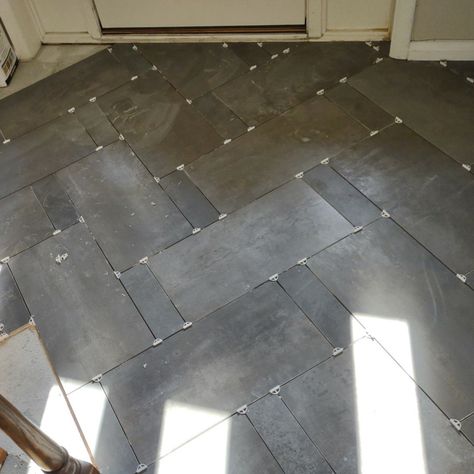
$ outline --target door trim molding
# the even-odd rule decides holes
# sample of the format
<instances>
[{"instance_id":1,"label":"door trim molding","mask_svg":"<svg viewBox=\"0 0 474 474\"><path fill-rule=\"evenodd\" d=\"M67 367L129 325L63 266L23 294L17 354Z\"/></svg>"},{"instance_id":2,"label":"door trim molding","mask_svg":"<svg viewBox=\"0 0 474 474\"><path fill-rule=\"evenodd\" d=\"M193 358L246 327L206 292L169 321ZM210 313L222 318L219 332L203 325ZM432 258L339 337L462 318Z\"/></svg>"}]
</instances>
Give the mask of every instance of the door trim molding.
<instances>
[{"instance_id":1,"label":"door trim molding","mask_svg":"<svg viewBox=\"0 0 474 474\"><path fill-rule=\"evenodd\" d=\"M416 5L417 0L396 0L394 11L391 41L390 56L399 59L407 59L410 46L415 15Z\"/></svg>"},{"instance_id":2,"label":"door trim molding","mask_svg":"<svg viewBox=\"0 0 474 474\"><path fill-rule=\"evenodd\" d=\"M414 41L410 42L407 59L412 60L474 60L474 40L430 40L428 41Z\"/></svg>"}]
</instances>

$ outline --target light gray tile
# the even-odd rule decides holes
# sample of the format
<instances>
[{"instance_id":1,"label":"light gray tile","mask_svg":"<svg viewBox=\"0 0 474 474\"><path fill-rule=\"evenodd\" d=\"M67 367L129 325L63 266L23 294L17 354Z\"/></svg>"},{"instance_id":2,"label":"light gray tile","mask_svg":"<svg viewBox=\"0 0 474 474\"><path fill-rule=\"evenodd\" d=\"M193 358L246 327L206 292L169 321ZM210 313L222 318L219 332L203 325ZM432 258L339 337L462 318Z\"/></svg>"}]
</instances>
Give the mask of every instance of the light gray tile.
<instances>
[{"instance_id":1,"label":"light gray tile","mask_svg":"<svg viewBox=\"0 0 474 474\"><path fill-rule=\"evenodd\" d=\"M474 444L474 415L470 415L467 419L462 421L462 431L470 441Z\"/></svg>"},{"instance_id":2,"label":"light gray tile","mask_svg":"<svg viewBox=\"0 0 474 474\"><path fill-rule=\"evenodd\" d=\"M4 331L9 333L25 324L27 324L30 316L17 286L7 265L5 264L0 264L0 325L3 325Z\"/></svg>"}]
</instances>

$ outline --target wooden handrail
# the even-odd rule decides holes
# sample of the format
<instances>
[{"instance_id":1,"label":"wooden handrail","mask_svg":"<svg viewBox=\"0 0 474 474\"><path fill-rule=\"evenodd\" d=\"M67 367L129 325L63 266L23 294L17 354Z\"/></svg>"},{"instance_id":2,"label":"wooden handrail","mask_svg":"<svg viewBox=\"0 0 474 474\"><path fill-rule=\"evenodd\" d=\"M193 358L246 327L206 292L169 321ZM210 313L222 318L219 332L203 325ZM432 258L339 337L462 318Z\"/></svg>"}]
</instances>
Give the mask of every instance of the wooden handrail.
<instances>
[{"instance_id":1,"label":"wooden handrail","mask_svg":"<svg viewBox=\"0 0 474 474\"><path fill-rule=\"evenodd\" d=\"M55 443L50 437L45 434L34 424L30 421L4 397L0 394L0 428L8 436L46 473L61 474L99 474L99 471L92 465L86 462L80 461L72 457L68 454L67 450Z\"/></svg>"}]
</instances>

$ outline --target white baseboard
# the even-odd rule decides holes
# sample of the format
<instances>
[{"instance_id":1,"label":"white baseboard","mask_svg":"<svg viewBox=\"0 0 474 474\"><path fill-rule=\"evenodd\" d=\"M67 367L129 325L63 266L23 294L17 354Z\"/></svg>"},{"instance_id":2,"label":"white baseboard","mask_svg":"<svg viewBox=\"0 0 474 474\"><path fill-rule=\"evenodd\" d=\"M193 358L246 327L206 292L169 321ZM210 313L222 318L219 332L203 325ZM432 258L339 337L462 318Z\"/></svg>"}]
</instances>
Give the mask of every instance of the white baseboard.
<instances>
[{"instance_id":1,"label":"white baseboard","mask_svg":"<svg viewBox=\"0 0 474 474\"><path fill-rule=\"evenodd\" d=\"M431 40L429 41L412 41L409 46L408 55L408 60L474 60L474 40Z\"/></svg>"}]
</instances>

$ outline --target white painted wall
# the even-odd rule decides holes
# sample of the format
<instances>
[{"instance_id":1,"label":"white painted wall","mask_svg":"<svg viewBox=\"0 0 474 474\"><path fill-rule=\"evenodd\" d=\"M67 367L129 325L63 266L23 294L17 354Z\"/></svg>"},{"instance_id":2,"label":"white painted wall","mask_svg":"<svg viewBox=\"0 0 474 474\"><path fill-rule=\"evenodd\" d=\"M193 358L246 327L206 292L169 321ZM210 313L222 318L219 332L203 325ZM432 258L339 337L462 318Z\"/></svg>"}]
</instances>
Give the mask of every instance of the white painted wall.
<instances>
[{"instance_id":1,"label":"white painted wall","mask_svg":"<svg viewBox=\"0 0 474 474\"><path fill-rule=\"evenodd\" d=\"M80 32L87 32L87 26L83 11L83 4L82 0L30 0L33 8L41 25L42 30L49 33Z\"/></svg>"}]
</instances>

